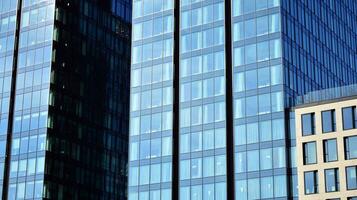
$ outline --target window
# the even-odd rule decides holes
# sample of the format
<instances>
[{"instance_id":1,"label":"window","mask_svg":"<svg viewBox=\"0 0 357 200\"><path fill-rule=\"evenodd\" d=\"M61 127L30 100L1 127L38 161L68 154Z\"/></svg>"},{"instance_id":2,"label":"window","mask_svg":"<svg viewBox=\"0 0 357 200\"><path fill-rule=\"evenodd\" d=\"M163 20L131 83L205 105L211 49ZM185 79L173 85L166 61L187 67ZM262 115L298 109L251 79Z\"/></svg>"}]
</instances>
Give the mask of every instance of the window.
<instances>
[{"instance_id":1,"label":"window","mask_svg":"<svg viewBox=\"0 0 357 200\"><path fill-rule=\"evenodd\" d=\"M335 110L327 110L329 111L324 111L321 113L322 117L322 131L323 133L332 132L336 131L336 127L335 114Z\"/></svg>"},{"instance_id":2,"label":"window","mask_svg":"<svg viewBox=\"0 0 357 200\"><path fill-rule=\"evenodd\" d=\"M357 189L357 166L351 166L346 168L346 172L347 188L348 190L352 190Z\"/></svg>"},{"instance_id":3,"label":"window","mask_svg":"<svg viewBox=\"0 0 357 200\"><path fill-rule=\"evenodd\" d=\"M274 191L272 190L273 184L273 177L264 177L262 178L261 179L260 188L261 194L261 198L265 199L266 198L273 198L273 195Z\"/></svg>"},{"instance_id":4,"label":"window","mask_svg":"<svg viewBox=\"0 0 357 200\"><path fill-rule=\"evenodd\" d=\"M304 180L305 194L314 194L318 193L318 176L317 171L309 171L304 173Z\"/></svg>"},{"instance_id":5,"label":"window","mask_svg":"<svg viewBox=\"0 0 357 200\"><path fill-rule=\"evenodd\" d=\"M303 136L312 135L316 134L315 133L315 117L314 113L310 113L306 114L303 114L302 117L302 132Z\"/></svg>"},{"instance_id":6,"label":"window","mask_svg":"<svg viewBox=\"0 0 357 200\"><path fill-rule=\"evenodd\" d=\"M353 159L357 158L357 136L352 136L354 137L346 137L345 140L345 158L346 160Z\"/></svg>"},{"instance_id":7,"label":"window","mask_svg":"<svg viewBox=\"0 0 357 200\"><path fill-rule=\"evenodd\" d=\"M247 158L250 158L248 159L247 160L247 168L248 172L253 171L258 171L259 169L259 150L254 150L252 151L248 151L247 154Z\"/></svg>"},{"instance_id":8,"label":"window","mask_svg":"<svg viewBox=\"0 0 357 200\"><path fill-rule=\"evenodd\" d=\"M333 168L335 169L326 169L325 172L325 188L326 192L334 192L339 191L339 172L338 168Z\"/></svg>"},{"instance_id":9,"label":"window","mask_svg":"<svg viewBox=\"0 0 357 200\"><path fill-rule=\"evenodd\" d=\"M347 200L357 200L357 196L353 197L348 197Z\"/></svg>"},{"instance_id":10,"label":"window","mask_svg":"<svg viewBox=\"0 0 357 200\"><path fill-rule=\"evenodd\" d=\"M244 11L245 15L247 13L254 12L255 10L255 0L243 0Z\"/></svg>"},{"instance_id":11,"label":"window","mask_svg":"<svg viewBox=\"0 0 357 200\"><path fill-rule=\"evenodd\" d=\"M256 20L257 35L260 36L258 35L263 35L268 33L268 16L262 16L264 17L260 17L256 19L257 21Z\"/></svg>"},{"instance_id":12,"label":"window","mask_svg":"<svg viewBox=\"0 0 357 200\"><path fill-rule=\"evenodd\" d=\"M356 127L357 122L355 114L356 112L356 107L347 107L342 109L343 121L343 129L345 130L357 128Z\"/></svg>"},{"instance_id":13,"label":"window","mask_svg":"<svg viewBox=\"0 0 357 200\"><path fill-rule=\"evenodd\" d=\"M256 50L256 44L253 44L245 46L245 64L248 64L255 63L257 59Z\"/></svg>"},{"instance_id":14,"label":"window","mask_svg":"<svg viewBox=\"0 0 357 200\"><path fill-rule=\"evenodd\" d=\"M329 140L325 140L323 141L324 155L324 162L329 162L336 161L338 160L337 147L337 143L336 139L331 139Z\"/></svg>"},{"instance_id":15,"label":"window","mask_svg":"<svg viewBox=\"0 0 357 200\"><path fill-rule=\"evenodd\" d=\"M304 165L312 164L316 164L317 159L316 158L316 142L307 142L309 143L304 143L303 146L304 161Z\"/></svg>"}]
</instances>

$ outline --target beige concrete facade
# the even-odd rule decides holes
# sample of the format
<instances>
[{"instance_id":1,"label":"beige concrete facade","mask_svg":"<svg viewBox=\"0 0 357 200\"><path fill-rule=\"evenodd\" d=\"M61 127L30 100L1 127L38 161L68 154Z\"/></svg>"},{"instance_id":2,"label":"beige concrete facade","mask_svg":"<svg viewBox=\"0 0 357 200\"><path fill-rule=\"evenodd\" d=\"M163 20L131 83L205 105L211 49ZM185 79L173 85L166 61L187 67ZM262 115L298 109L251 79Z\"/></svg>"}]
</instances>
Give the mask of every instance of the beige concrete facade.
<instances>
[{"instance_id":1,"label":"beige concrete facade","mask_svg":"<svg viewBox=\"0 0 357 200\"><path fill-rule=\"evenodd\" d=\"M302 200L309 199L324 200L338 198L342 200L347 200L348 198L357 196L357 190L347 190L346 179L346 166L353 166L357 165L357 160L345 160L344 145L344 139L345 137L357 135L357 129L354 129L343 131L342 114L342 107L357 106L357 99L353 99L351 100L338 101L326 103L319 105L315 104L302 106L295 109L296 128L296 145L297 165L298 177L299 199ZM324 170L338 167L339 171L339 179L340 187L338 192L326 192L325 187L325 177ZM337 143L338 161L324 163L323 141L327 139L336 139ZM304 172L309 171L313 171L317 169L318 175L318 193L305 195L304 176ZM336 131L328 133L322 133L322 120L321 111L335 109ZM303 144L312 141L316 141L317 163L315 164L304 165ZM315 117L315 135L302 136L302 125L301 121L302 115L307 113L314 113Z\"/></svg>"}]
</instances>

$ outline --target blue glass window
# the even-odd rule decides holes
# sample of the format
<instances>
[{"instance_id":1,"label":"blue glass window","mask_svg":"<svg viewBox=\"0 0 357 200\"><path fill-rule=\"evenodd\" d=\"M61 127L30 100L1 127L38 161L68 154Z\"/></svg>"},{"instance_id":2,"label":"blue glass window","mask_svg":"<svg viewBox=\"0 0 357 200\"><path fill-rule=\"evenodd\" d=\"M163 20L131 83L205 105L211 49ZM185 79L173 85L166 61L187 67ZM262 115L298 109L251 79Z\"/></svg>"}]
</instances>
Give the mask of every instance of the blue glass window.
<instances>
[{"instance_id":1,"label":"blue glass window","mask_svg":"<svg viewBox=\"0 0 357 200\"><path fill-rule=\"evenodd\" d=\"M262 178L261 179L260 185L261 189L260 187L261 193L261 198L265 199L266 198L271 198L275 197L273 195L274 192L273 187L273 177L264 177Z\"/></svg>"},{"instance_id":2,"label":"blue glass window","mask_svg":"<svg viewBox=\"0 0 357 200\"><path fill-rule=\"evenodd\" d=\"M345 137L345 159L347 160L352 159L356 159L357 157L357 136L354 136L350 137Z\"/></svg>"},{"instance_id":3,"label":"blue glass window","mask_svg":"<svg viewBox=\"0 0 357 200\"><path fill-rule=\"evenodd\" d=\"M342 109L343 119L342 117L343 123L343 129L345 130L352 129L356 128L357 123L356 114L356 107L347 107Z\"/></svg>"},{"instance_id":4,"label":"blue glass window","mask_svg":"<svg viewBox=\"0 0 357 200\"><path fill-rule=\"evenodd\" d=\"M325 172L325 188L326 192L334 192L339 191L339 186L340 188L339 181L339 169L337 168L333 168L335 169L326 169Z\"/></svg>"},{"instance_id":5,"label":"blue glass window","mask_svg":"<svg viewBox=\"0 0 357 200\"><path fill-rule=\"evenodd\" d=\"M332 132L334 132L336 129L335 111L336 110L327 110L329 111L324 111L321 113L322 117L322 129L323 133Z\"/></svg>"},{"instance_id":6,"label":"blue glass window","mask_svg":"<svg viewBox=\"0 0 357 200\"><path fill-rule=\"evenodd\" d=\"M250 96L252 97L247 97L246 100L246 116L253 116L257 115L258 111L257 98L257 96Z\"/></svg>"},{"instance_id":7,"label":"blue glass window","mask_svg":"<svg viewBox=\"0 0 357 200\"><path fill-rule=\"evenodd\" d=\"M357 166L351 166L346 168L346 172L347 188L348 190L352 190L357 189Z\"/></svg>"},{"instance_id":8,"label":"blue glass window","mask_svg":"<svg viewBox=\"0 0 357 200\"><path fill-rule=\"evenodd\" d=\"M267 34L269 30L268 23L268 16L262 16L264 17L260 17L256 19L257 36Z\"/></svg>"},{"instance_id":9,"label":"blue glass window","mask_svg":"<svg viewBox=\"0 0 357 200\"><path fill-rule=\"evenodd\" d=\"M246 78L245 76L246 83L245 85L246 90L256 89L257 87L257 71L255 70L249 70L251 71L246 71L245 74Z\"/></svg>"},{"instance_id":10,"label":"blue glass window","mask_svg":"<svg viewBox=\"0 0 357 200\"><path fill-rule=\"evenodd\" d=\"M257 36L256 35L256 28L255 19L250 19L252 20L246 20L244 23L244 34L245 38L249 38Z\"/></svg>"},{"instance_id":11,"label":"blue glass window","mask_svg":"<svg viewBox=\"0 0 357 200\"><path fill-rule=\"evenodd\" d=\"M256 11L255 10L255 0L245 0L243 1L244 9L244 13L248 13Z\"/></svg>"},{"instance_id":12,"label":"blue glass window","mask_svg":"<svg viewBox=\"0 0 357 200\"><path fill-rule=\"evenodd\" d=\"M323 141L324 155L324 162L328 162L337 161L338 157L337 147L337 143L336 139L328 139L330 140L325 140Z\"/></svg>"},{"instance_id":13,"label":"blue glass window","mask_svg":"<svg viewBox=\"0 0 357 200\"><path fill-rule=\"evenodd\" d=\"M302 132L303 136L310 135L314 135L315 133L315 117L314 113L310 113L306 114L303 114L302 117Z\"/></svg>"},{"instance_id":14,"label":"blue glass window","mask_svg":"<svg viewBox=\"0 0 357 200\"><path fill-rule=\"evenodd\" d=\"M304 173L304 182L305 194L314 194L318 193L318 176L317 171L309 171Z\"/></svg>"},{"instance_id":15,"label":"blue glass window","mask_svg":"<svg viewBox=\"0 0 357 200\"><path fill-rule=\"evenodd\" d=\"M259 136L258 127L258 123L250 123L246 125L247 137L247 144L254 143L260 142L259 141Z\"/></svg>"},{"instance_id":16,"label":"blue glass window","mask_svg":"<svg viewBox=\"0 0 357 200\"><path fill-rule=\"evenodd\" d=\"M307 142L309 143L304 143L303 146L304 162L305 165L310 164L315 164L317 160L316 157L316 142Z\"/></svg>"},{"instance_id":17,"label":"blue glass window","mask_svg":"<svg viewBox=\"0 0 357 200\"><path fill-rule=\"evenodd\" d=\"M247 157L250 159L247 159L247 170L250 171L258 171L259 169L259 150L255 150L251 151L247 151Z\"/></svg>"}]
</instances>

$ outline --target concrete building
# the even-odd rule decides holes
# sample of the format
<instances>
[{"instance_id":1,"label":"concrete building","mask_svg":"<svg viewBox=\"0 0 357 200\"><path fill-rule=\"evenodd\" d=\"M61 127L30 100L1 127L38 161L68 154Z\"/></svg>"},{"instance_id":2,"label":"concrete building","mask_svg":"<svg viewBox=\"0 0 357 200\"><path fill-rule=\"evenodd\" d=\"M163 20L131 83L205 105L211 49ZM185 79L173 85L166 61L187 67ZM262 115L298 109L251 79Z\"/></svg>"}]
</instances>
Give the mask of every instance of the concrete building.
<instances>
[{"instance_id":1,"label":"concrete building","mask_svg":"<svg viewBox=\"0 0 357 200\"><path fill-rule=\"evenodd\" d=\"M312 199L330 200L334 199L347 200L357 199L357 130L357 115L356 111L357 101L357 93L356 86L350 86L346 87L329 90L318 91L303 104L299 105L295 108L296 134L296 145L297 167L298 179L299 199L303 200Z\"/></svg>"}]
</instances>

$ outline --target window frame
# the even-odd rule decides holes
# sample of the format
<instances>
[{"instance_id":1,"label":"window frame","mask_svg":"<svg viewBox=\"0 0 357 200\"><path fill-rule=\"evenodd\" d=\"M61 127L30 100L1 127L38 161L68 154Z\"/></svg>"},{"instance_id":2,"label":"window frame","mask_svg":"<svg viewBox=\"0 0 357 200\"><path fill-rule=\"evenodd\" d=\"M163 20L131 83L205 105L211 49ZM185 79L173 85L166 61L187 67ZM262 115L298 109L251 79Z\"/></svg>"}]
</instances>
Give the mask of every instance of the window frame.
<instances>
[{"instance_id":1,"label":"window frame","mask_svg":"<svg viewBox=\"0 0 357 200\"><path fill-rule=\"evenodd\" d=\"M357 136L347 136L349 137L344 137L344 150L345 160L352 160L357 159L357 154L356 157L352 157L351 159L350 153L350 149L349 138L354 138L356 137L357 139Z\"/></svg>"},{"instance_id":2,"label":"window frame","mask_svg":"<svg viewBox=\"0 0 357 200\"><path fill-rule=\"evenodd\" d=\"M341 109L342 113L342 120L343 130L348 130L355 129L357 125L356 110L356 106L350 106L348 107L344 107ZM351 115L352 121L352 127L350 128L345 128L345 118L344 111L348 109L352 109L352 117Z\"/></svg>"},{"instance_id":3,"label":"window frame","mask_svg":"<svg viewBox=\"0 0 357 200\"><path fill-rule=\"evenodd\" d=\"M305 195L309 195L318 194L319 192L318 174L318 171L316 170L312 171L305 171L304 174L304 193ZM309 173L313 173L314 188L314 192L307 193L306 190L306 175Z\"/></svg>"},{"instance_id":4,"label":"window frame","mask_svg":"<svg viewBox=\"0 0 357 200\"><path fill-rule=\"evenodd\" d=\"M335 132L336 130L336 122L335 109L333 109L329 110L321 111L321 119L322 133L326 133ZM324 117L324 113L329 113L328 119L331 124L331 130L324 130L325 125L324 127L325 122Z\"/></svg>"},{"instance_id":5,"label":"window frame","mask_svg":"<svg viewBox=\"0 0 357 200\"><path fill-rule=\"evenodd\" d=\"M357 166L346 166L345 170L346 180L346 190L349 191L353 190L357 190ZM348 173L348 168L354 168L354 169L356 180L355 179L356 184L355 182L356 187L351 189L349 188L348 181L348 175L347 171Z\"/></svg>"},{"instance_id":6,"label":"window frame","mask_svg":"<svg viewBox=\"0 0 357 200\"><path fill-rule=\"evenodd\" d=\"M303 164L306 165L310 165L317 164L317 148L316 148L317 146L315 141L310 141L312 142L307 142L303 143ZM310 144L314 144L315 146L315 153L314 151L315 157L315 162L310 163L309 161L308 163L309 158L308 160L309 156L307 155L310 155L310 152L306 152L309 148L306 147Z\"/></svg>"},{"instance_id":7,"label":"window frame","mask_svg":"<svg viewBox=\"0 0 357 200\"><path fill-rule=\"evenodd\" d=\"M327 193L336 192L340 191L340 182L339 178L340 180L339 173L339 168L328 168L330 169L325 169L324 171L325 187L325 192ZM334 182L335 190L331 191L328 190L327 180L327 176L326 172L333 170L334 174Z\"/></svg>"},{"instance_id":8,"label":"window frame","mask_svg":"<svg viewBox=\"0 0 357 200\"><path fill-rule=\"evenodd\" d=\"M338 149L337 140L336 138L332 138L330 139L323 140L323 149L324 159L324 163L333 162L340 160L338 158ZM328 143L330 141L335 141L336 153L336 160L328 160L329 156Z\"/></svg>"},{"instance_id":9,"label":"window frame","mask_svg":"<svg viewBox=\"0 0 357 200\"><path fill-rule=\"evenodd\" d=\"M311 113L306 113L301 115L301 122L302 136L307 136L314 135L316 134L315 121L315 113L313 112ZM305 133L304 130L304 117L306 116L310 116L310 120L309 121L311 128L310 132L309 133Z\"/></svg>"}]
</instances>

